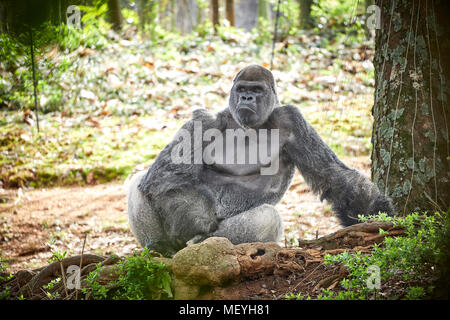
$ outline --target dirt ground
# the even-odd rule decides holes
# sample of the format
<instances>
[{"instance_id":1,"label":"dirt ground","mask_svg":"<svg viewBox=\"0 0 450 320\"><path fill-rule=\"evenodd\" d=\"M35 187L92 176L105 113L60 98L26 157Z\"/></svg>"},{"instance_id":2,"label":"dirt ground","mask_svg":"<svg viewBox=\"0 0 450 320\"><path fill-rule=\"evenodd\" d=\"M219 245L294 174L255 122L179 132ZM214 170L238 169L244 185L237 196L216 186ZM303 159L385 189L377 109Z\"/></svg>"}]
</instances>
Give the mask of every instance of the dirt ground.
<instances>
[{"instance_id":1,"label":"dirt ground","mask_svg":"<svg viewBox=\"0 0 450 320\"><path fill-rule=\"evenodd\" d=\"M55 250L62 252L67 251L67 256L80 254L86 233L87 237L84 253L107 255L114 253L120 256L128 255L140 248L129 228L126 210L125 184L111 183L101 185L32 190L25 191L21 189L0 190L0 255L8 264L7 271L12 272L28 268L32 269L46 265ZM340 228L338 221L334 216L329 205L320 202L318 198L312 194L300 175L296 174L292 184L282 200L277 206L283 216L285 231L285 240L282 245L297 245L297 239L311 239L331 233ZM361 171L367 175L370 175L370 161L367 157L341 159L348 165Z\"/></svg>"}]
</instances>

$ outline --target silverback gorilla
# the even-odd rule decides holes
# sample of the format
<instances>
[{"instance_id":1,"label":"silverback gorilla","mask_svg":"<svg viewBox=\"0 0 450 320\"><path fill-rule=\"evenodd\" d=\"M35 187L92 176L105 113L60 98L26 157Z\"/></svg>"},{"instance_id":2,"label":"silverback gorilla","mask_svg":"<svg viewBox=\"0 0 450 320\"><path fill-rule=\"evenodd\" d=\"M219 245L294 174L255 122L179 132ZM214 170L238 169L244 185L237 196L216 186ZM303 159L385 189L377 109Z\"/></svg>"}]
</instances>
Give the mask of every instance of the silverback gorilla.
<instances>
[{"instance_id":1,"label":"silverback gorilla","mask_svg":"<svg viewBox=\"0 0 450 320\"><path fill-rule=\"evenodd\" d=\"M313 191L329 202L343 225L347 226L356 223L358 214L375 214L380 211L393 215L391 200L379 192L376 186L356 170L350 168L340 161L329 147L306 121L295 106L280 106L277 97L274 79L270 71L260 66L250 65L239 72L234 79L229 100L229 107L215 115L204 109L194 110L192 119L184 124L171 143L164 148L146 173L138 173L131 179L128 192L128 212L131 229L140 244L165 255L172 255L185 246L200 242L208 237L215 236L227 237L232 243L280 241L283 231L282 220L274 205L279 202L290 184L296 167ZM261 150L266 150L270 146L263 159ZM240 157L240 161L235 161L235 154ZM229 133L239 132L234 136Z\"/></svg>"}]
</instances>

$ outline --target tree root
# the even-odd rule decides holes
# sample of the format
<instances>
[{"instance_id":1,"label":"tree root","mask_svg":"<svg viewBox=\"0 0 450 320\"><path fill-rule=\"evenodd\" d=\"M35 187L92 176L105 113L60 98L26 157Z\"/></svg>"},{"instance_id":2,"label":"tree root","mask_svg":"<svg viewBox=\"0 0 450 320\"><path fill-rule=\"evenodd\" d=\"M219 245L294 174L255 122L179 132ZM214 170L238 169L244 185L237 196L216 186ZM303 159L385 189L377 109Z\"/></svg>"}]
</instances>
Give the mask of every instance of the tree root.
<instances>
[{"instance_id":1,"label":"tree root","mask_svg":"<svg viewBox=\"0 0 450 320\"><path fill-rule=\"evenodd\" d=\"M357 224L341 229L336 232L314 240L298 240L300 248L322 248L326 250L331 250L341 248L353 248L358 246L362 247L371 245L382 242L386 236L396 236L400 235L404 232L401 228L395 227L389 222L367 222L363 223ZM380 235L380 229L386 232Z\"/></svg>"},{"instance_id":2,"label":"tree root","mask_svg":"<svg viewBox=\"0 0 450 320\"><path fill-rule=\"evenodd\" d=\"M37 294L39 295L42 287L53 279L61 275L61 267L65 270L68 266L73 265L79 266L82 258L84 267L89 264L101 262L106 258L98 255L88 254L84 254L72 257L71 257L58 261L52 263L33 276L33 278L24 286L19 289L17 294L18 296L22 295L25 297L31 297Z\"/></svg>"},{"instance_id":3,"label":"tree root","mask_svg":"<svg viewBox=\"0 0 450 320\"><path fill-rule=\"evenodd\" d=\"M172 286L176 299L225 299L246 297L238 289L241 283L271 277L276 277L297 279L290 288L291 292L304 285L309 285L314 291L322 288L333 289L346 274L345 268L323 266L324 256L328 254L333 255L348 251L370 252L373 244L382 242L385 236L398 236L403 234L403 230L387 222L367 222L347 227L316 240L299 240L299 248L283 248L275 243L248 243L233 245L225 238L209 238L202 242L182 249L172 258L152 257L155 261L164 262L168 267L173 279ZM113 272L121 258L114 256L106 257L90 254L83 254L52 263L45 267L33 270L22 270L16 273L13 278L0 284L0 291L9 288L12 298L22 296L28 299L75 299L82 296L80 290L68 290L64 281L57 283L50 292L44 290L43 286L61 275L61 269L65 270L70 265L81 266L81 288L88 286L86 279L88 274L96 269L99 262L102 268L97 280L101 284L107 285L117 278L118 274ZM283 298L283 294L273 298Z\"/></svg>"}]
</instances>

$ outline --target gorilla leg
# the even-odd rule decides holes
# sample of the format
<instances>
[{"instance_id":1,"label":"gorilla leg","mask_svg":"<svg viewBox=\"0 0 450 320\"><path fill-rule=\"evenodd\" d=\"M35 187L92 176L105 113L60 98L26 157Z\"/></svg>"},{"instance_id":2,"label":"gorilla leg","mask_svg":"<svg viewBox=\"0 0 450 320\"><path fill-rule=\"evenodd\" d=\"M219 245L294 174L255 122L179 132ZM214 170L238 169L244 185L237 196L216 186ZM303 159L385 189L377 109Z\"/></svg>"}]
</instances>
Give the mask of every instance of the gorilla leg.
<instances>
[{"instance_id":1,"label":"gorilla leg","mask_svg":"<svg viewBox=\"0 0 450 320\"><path fill-rule=\"evenodd\" d=\"M127 201L129 221L130 227L137 240L142 247L146 247L164 254L171 254L176 252L174 249L167 246L167 240L158 217L153 211L147 199L137 188L141 180L146 173L145 171L135 174L130 181L128 187Z\"/></svg>"},{"instance_id":2,"label":"gorilla leg","mask_svg":"<svg viewBox=\"0 0 450 320\"><path fill-rule=\"evenodd\" d=\"M146 247L161 253L166 256L172 255L182 248L186 246L186 242L196 236L203 239L209 234L217 229L217 221L212 203L206 195L192 187L181 187L177 189L170 190L152 200L152 206L148 199L138 188L139 183L145 174L145 171L137 174L131 179L128 190L128 209L129 221L131 229L141 246Z\"/></svg>"},{"instance_id":3,"label":"gorilla leg","mask_svg":"<svg viewBox=\"0 0 450 320\"><path fill-rule=\"evenodd\" d=\"M283 225L281 217L278 211L272 206L268 204L264 204L260 206L241 213L232 217L225 219L220 222L217 230L209 235L227 238L234 244L253 242L279 242L283 233Z\"/></svg>"},{"instance_id":4,"label":"gorilla leg","mask_svg":"<svg viewBox=\"0 0 450 320\"><path fill-rule=\"evenodd\" d=\"M218 222L216 217L213 203L206 193L201 191L192 186L182 186L177 189L173 189L166 192L154 200L154 207L157 207L161 215L163 229L173 247L179 250L183 248L189 240L195 237L198 239L202 238L204 239L211 233L217 229Z\"/></svg>"}]
</instances>

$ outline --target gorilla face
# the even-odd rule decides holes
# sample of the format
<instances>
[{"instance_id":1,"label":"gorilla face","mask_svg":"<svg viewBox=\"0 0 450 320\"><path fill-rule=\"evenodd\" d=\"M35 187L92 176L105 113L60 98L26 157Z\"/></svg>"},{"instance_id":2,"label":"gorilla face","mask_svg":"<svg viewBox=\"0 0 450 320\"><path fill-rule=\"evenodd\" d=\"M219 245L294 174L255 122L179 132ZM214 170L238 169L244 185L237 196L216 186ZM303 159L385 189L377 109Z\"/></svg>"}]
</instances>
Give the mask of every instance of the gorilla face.
<instances>
[{"instance_id":1,"label":"gorilla face","mask_svg":"<svg viewBox=\"0 0 450 320\"><path fill-rule=\"evenodd\" d=\"M230 95L229 107L235 121L243 128L257 128L266 122L275 106L278 102L276 96L273 77L270 71L260 66L252 65L241 70L234 79L234 83Z\"/></svg>"}]
</instances>

